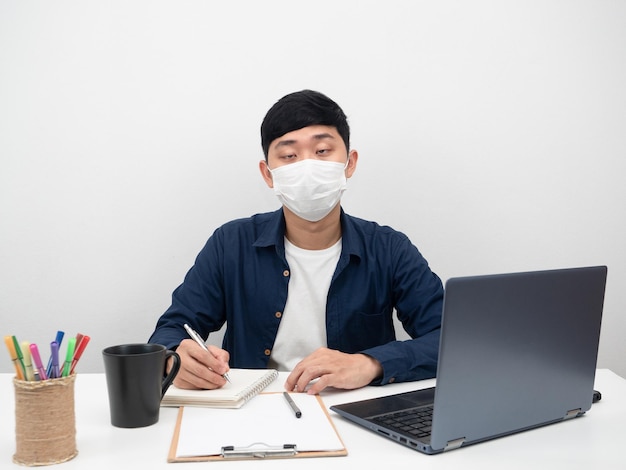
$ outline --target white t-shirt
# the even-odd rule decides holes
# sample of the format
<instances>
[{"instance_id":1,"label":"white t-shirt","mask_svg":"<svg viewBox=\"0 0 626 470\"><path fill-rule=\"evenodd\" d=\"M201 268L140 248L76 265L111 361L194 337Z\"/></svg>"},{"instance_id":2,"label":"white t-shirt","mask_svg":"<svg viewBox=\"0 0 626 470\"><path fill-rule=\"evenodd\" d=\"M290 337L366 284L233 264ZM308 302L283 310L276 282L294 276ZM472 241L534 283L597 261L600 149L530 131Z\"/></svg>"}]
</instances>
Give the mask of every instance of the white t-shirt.
<instances>
[{"instance_id":1,"label":"white t-shirt","mask_svg":"<svg viewBox=\"0 0 626 470\"><path fill-rule=\"evenodd\" d=\"M290 268L290 277L287 300L269 362L269 367L284 371L291 371L298 362L318 348L327 346L326 333L326 304L329 287L341 253L341 239L331 247L321 250L308 250L297 247L291 243L285 237L285 248L286 258Z\"/></svg>"}]
</instances>

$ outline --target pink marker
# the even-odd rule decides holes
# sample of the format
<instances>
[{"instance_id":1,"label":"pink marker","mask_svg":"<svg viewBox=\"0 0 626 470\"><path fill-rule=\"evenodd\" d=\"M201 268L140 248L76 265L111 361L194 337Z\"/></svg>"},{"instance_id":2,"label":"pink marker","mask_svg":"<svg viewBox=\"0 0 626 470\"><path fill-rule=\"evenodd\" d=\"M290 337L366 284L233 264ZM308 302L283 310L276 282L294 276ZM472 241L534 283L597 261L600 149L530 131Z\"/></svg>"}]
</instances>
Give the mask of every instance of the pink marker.
<instances>
[{"instance_id":1,"label":"pink marker","mask_svg":"<svg viewBox=\"0 0 626 470\"><path fill-rule=\"evenodd\" d=\"M36 368L39 372L40 380L47 380L47 376L40 357L39 351L36 344L32 344L28 347L30 348L32 358Z\"/></svg>"}]
</instances>

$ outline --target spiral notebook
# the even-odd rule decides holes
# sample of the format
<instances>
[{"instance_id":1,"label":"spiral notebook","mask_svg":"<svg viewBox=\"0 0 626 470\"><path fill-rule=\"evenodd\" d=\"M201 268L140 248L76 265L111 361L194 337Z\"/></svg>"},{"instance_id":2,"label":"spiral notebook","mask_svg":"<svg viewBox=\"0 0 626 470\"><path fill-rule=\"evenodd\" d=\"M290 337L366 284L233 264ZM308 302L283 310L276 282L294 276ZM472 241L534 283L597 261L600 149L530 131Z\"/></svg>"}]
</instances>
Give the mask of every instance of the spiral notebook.
<instances>
[{"instance_id":1,"label":"spiral notebook","mask_svg":"<svg viewBox=\"0 0 626 470\"><path fill-rule=\"evenodd\" d=\"M279 375L276 369L230 369L228 373L230 381L221 388L213 390L193 390L181 389L173 385L168 388L161 402L161 406L177 407L182 406L192 406L218 408L240 408L249 400L268 386Z\"/></svg>"}]
</instances>

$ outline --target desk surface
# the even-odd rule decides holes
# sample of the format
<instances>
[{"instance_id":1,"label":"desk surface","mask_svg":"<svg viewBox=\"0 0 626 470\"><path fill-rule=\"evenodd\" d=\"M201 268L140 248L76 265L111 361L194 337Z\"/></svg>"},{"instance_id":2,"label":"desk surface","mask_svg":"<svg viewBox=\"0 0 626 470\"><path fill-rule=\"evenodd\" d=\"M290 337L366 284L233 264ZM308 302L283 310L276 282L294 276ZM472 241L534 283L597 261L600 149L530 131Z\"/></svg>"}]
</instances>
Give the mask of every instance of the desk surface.
<instances>
[{"instance_id":1,"label":"desk surface","mask_svg":"<svg viewBox=\"0 0 626 470\"><path fill-rule=\"evenodd\" d=\"M557 469L625 468L626 458L622 451L626 413L626 380L606 369L599 369L596 376L595 388L602 392L602 398L584 417L475 445L448 453L431 456L421 454L354 425L331 412L332 417L348 451L348 457L301 459L297 461L298 468L345 468L348 464L353 468L371 468L377 464L388 465L395 462L413 465L421 469L438 468L523 469L535 467ZM269 460L167 464L166 458L173 432L177 408L162 408L159 423L145 428L131 429L114 428L110 423L105 378L103 374L82 374L77 377L75 388L75 404L78 457L53 468L74 469L148 468L154 469L178 466L223 465L225 469L258 468L292 468L294 460ZM0 374L0 421L0 468L24 468L11 462L15 451L14 418L14 392L11 374ZM382 387L366 387L361 390L324 392L322 396L327 406L338 403L433 386L434 379L420 382L393 384ZM266 391L281 391L286 375L282 374ZM207 423L207 432L219 432L218 426Z\"/></svg>"}]
</instances>

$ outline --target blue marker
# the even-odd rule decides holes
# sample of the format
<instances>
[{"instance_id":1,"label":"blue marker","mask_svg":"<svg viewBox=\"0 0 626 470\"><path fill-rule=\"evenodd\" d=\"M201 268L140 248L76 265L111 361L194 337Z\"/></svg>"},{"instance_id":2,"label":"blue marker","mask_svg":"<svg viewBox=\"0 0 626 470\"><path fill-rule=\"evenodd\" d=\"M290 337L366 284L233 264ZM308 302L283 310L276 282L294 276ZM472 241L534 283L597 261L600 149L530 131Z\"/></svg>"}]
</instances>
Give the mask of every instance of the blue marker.
<instances>
[{"instance_id":1,"label":"blue marker","mask_svg":"<svg viewBox=\"0 0 626 470\"><path fill-rule=\"evenodd\" d=\"M54 341L57 343L59 349L61 346L61 344L64 336L64 332L59 330L60 331L57 331L56 337ZM50 377L52 372L52 357L50 357L47 367L46 372L48 377Z\"/></svg>"},{"instance_id":2,"label":"blue marker","mask_svg":"<svg viewBox=\"0 0 626 470\"><path fill-rule=\"evenodd\" d=\"M50 357L52 363L51 368L51 372L48 376L48 378L60 378L59 361L59 345L55 340L50 344L51 352L51 359Z\"/></svg>"}]
</instances>

